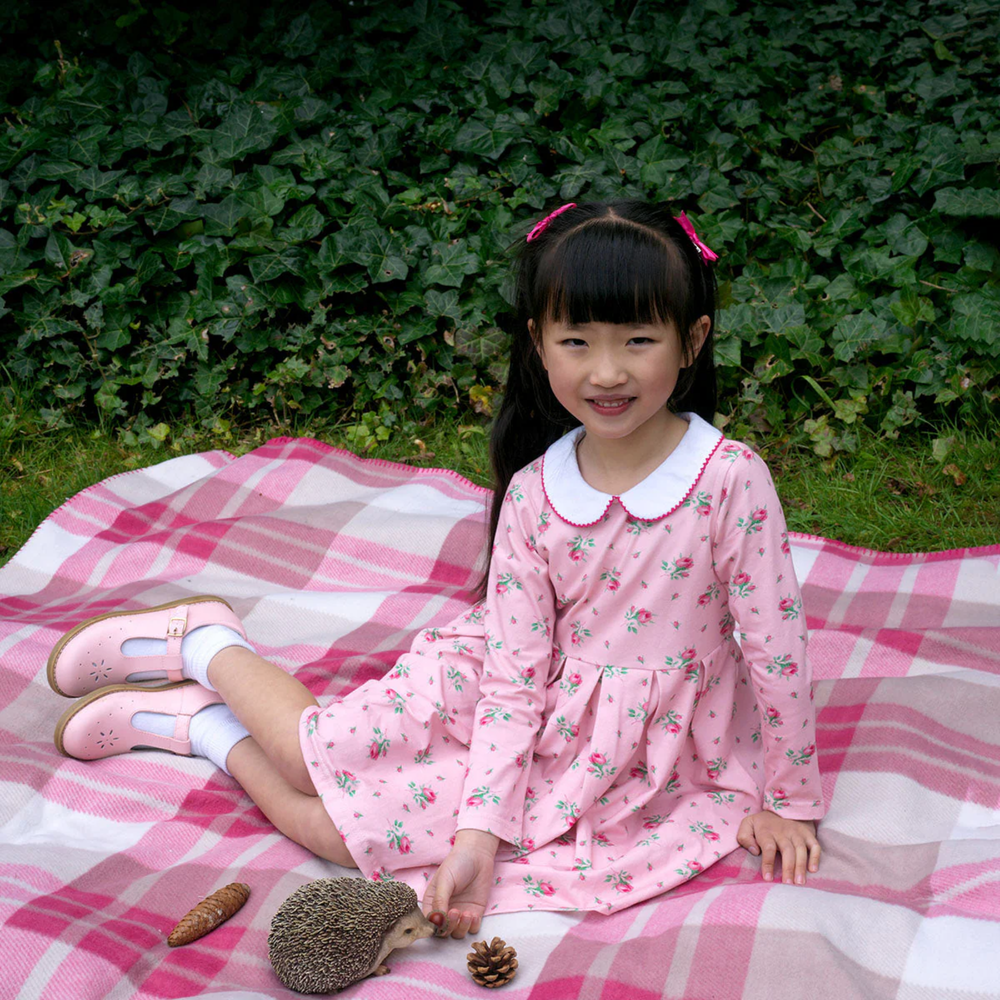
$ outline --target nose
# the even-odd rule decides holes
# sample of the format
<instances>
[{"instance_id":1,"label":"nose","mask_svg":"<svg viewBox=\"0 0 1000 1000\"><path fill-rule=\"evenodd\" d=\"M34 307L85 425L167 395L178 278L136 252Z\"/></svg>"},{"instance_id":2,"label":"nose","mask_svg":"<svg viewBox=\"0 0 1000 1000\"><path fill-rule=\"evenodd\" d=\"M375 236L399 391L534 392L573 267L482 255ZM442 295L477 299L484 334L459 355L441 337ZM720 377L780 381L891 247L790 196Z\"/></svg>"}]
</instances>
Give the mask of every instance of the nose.
<instances>
[{"instance_id":1,"label":"nose","mask_svg":"<svg viewBox=\"0 0 1000 1000\"><path fill-rule=\"evenodd\" d=\"M602 350L594 354L589 380L592 386L609 389L623 384L628 381L628 374L617 352L612 350Z\"/></svg>"}]
</instances>

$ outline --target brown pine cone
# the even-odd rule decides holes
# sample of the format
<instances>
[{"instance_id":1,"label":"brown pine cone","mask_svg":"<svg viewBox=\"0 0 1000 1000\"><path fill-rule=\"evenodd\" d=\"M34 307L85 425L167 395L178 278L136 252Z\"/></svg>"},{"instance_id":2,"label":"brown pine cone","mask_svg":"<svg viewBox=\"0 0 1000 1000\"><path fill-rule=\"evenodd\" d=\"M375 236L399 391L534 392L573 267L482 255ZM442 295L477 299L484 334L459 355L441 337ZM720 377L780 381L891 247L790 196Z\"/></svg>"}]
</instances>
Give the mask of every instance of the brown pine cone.
<instances>
[{"instance_id":1,"label":"brown pine cone","mask_svg":"<svg viewBox=\"0 0 1000 1000\"><path fill-rule=\"evenodd\" d=\"M504 985L514 978L518 964L514 947L508 947L502 939L494 937L488 946L485 941L472 943L473 952L468 954L468 967L474 981L479 985L489 988L496 988Z\"/></svg>"},{"instance_id":2,"label":"brown pine cone","mask_svg":"<svg viewBox=\"0 0 1000 1000\"><path fill-rule=\"evenodd\" d=\"M175 947L190 943L209 933L239 911L246 902L250 893L249 885L234 882L214 892L196 906L180 920L168 938L168 946Z\"/></svg>"}]
</instances>

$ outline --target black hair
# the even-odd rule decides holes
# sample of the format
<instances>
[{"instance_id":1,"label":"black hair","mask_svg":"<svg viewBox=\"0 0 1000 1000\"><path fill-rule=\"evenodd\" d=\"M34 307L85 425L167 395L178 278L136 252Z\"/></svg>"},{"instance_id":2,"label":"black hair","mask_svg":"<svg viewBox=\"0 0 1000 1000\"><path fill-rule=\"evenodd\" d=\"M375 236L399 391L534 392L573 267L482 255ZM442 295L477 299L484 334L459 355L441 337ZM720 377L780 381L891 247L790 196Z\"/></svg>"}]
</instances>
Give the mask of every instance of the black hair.
<instances>
[{"instance_id":1,"label":"black hair","mask_svg":"<svg viewBox=\"0 0 1000 1000\"><path fill-rule=\"evenodd\" d=\"M715 280L713 271L667 206L636 200L581 203L556 215L529 243L523 236L510 248L513 258L513 311L502 324L510 336L509 369L501 403L491 430L490 447L493 487L488 545L492 545L499 521L501 505L512 476L580 422L565 410L553 395L536 346L546 322L673 323L679 334L683 355L690 363L680 371L677 386L668 404L674 411L693 411L711 423L715 414L717 391L712 342L715 316ZM705 314L712 325L695 358L691 328ZM485 599L489 562L476 592L479 600ZM533 335L528 330L528 319L533 320Z\"/></svg>"}]
</instances>

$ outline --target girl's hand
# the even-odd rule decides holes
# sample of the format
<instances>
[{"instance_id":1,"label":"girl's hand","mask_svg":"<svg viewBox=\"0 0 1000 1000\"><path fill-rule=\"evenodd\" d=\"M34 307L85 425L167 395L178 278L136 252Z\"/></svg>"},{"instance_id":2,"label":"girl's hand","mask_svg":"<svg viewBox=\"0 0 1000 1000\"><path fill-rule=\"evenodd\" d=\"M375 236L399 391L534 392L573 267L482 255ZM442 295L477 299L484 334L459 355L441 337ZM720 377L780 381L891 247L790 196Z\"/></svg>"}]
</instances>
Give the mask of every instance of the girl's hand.
<instances>
[{"instance_id":1,"label":"girl's hand","mask_svg":"<svg viewBox=\"0 0 1000 1000\"><path fill-rule=\"evenodd\" d=\"M805 884L807 866L810 873L818 870L821 848L817 838L815 824L811 821L801 821L784 818L770 811L763 811L743 819L738 830L737 839L740 845L754 855L762 854L762 876L765 881L772 881L774 877L774 866L776 854L781 853L782 883L792 883L799 884Z\"/></svg>"},{"instance_id":2,"label":"girl's hand","mask_svg":"<svg viewBox=\"0 0 1000 1000\"><path fill-rule=\"evenodd\" d=\"M499 845L498 837L484 831L474 830L458 830L454 846L428 884L423 899L423 911L442 934L450 932L452 938L462 938L468 932L478 932L493 883L495 855Z\"/></svg>"}]
</instances>

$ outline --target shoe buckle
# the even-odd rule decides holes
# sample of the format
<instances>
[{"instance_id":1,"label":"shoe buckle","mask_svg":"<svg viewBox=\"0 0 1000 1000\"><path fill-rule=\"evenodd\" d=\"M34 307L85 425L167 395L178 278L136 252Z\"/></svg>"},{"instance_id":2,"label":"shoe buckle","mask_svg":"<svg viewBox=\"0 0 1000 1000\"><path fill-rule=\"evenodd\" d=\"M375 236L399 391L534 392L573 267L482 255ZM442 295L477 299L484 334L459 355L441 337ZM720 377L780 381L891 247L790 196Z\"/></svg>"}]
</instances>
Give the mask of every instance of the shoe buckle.
<instances>
[{"instance_id":1,"label":"shoe buckle","mask_svg":"<svg viewBox=\"0 0 1000 1000\"><path fill-rule=\"evenodd\" d=\"M167 631L167 635L171 637L183 636L186 629L187 620L186 617L173 617L169 619Z\"/></svg>"}]
</instances>

